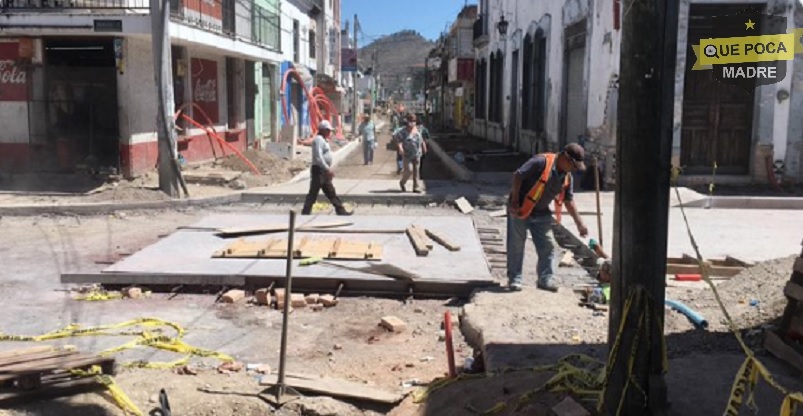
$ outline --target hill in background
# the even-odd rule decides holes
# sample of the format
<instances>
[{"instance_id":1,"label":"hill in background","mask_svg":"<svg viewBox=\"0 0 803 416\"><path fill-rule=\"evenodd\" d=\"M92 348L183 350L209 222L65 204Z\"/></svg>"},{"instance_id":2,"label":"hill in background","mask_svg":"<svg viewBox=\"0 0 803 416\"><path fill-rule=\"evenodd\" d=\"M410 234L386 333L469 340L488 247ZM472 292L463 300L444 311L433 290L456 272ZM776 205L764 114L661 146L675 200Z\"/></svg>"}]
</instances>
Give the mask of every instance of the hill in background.
<instances>
[{"instance_id":1,"label":"hill in background","mask_svg":"<svg viewBox=\"0 0 803 416\"><path fill-rule=\"evenodd\" d=\"M409 76L413 76L415 72L411 67L419 67L418 73L422 72L426 57L435 44L421 36L418 32L411 30L406 30L379 38L359 50L360 65L364 68L374 67L374 74L380 75L383 86L390 93L398 91L404 84L405 79ZM414 85L414 88L422 89L423 85ZM423 80L417 80L416 84L422 84Z\"/></svg>"}]
</instances>

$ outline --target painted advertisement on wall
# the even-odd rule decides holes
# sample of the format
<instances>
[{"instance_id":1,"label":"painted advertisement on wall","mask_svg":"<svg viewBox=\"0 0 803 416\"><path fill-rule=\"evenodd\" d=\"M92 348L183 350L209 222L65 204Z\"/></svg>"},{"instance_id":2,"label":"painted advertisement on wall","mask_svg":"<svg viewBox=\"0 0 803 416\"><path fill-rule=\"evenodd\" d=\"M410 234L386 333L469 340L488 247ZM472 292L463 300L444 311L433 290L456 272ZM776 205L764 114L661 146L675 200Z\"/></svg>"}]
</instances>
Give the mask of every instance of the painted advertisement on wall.
<instances>
[{"instance_id":1,"label":"painted advertisement on wall","mask_svg":"<svg viewBox=\"0 0 803 416\"><path fill-rule=\"evenodd\" d=\"M192 96L194 102L203 110L212 122L216 124L219 122L218 81L218 63L215 61L197 58L192 58L191 63ZM207 123L206 119L198 114L194 114L193 118L202 123Z\"/></svg>"},{"instance_id":2,"label":"painted advertisement on wall","mask_svg":"<svg viewBox=\"0 0 803 416\"><path fill-rule=\"evenodd\" d=\"M223 16L222 4L222 0L184 0L183 4L185 8L199 13L202 15L213 18L213 19L222 20Z\"/></svg>"},{"instance_id":3,"label":"painted advertisement on wall","mask_svg":"<svg viewBox=\"0 0 803 416\"><path fill-rule=\"evenodd\" d=\"M10 40L6 41L0 40L0 101L28 101L27 69L20 64L20 49L21 43L17 40Z\"/></svg>"}]
</instances>

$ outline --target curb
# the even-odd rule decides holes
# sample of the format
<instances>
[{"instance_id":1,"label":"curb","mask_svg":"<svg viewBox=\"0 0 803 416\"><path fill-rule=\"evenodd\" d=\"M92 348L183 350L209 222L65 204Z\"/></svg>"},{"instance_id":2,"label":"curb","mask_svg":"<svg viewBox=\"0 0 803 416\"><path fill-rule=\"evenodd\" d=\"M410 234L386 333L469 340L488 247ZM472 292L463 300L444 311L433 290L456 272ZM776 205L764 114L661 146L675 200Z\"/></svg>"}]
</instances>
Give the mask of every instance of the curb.
<instances>
[{"instance_id":1,"label":"curb","mask_svg":"<svg viewBox=\"0 0 803 416\"><path fill-rule=\"evenodd\" d=\"M693 201L682 204L683 207L692 208L708 208L731 209L752 209L775 210L803 210L803 197L765 197L715 196L711 198L706 197Z\"/></svg>"},{"instance_id":2,"label":"curb","mask_svg":"<svg viewBox=\"0 0 803 416\"><path fill-rule=\"evenodd\" d=\"M434 138L427 143L430 150L432 150L445 166L456 180L466 182L471 182L474 178L475 174L463 166L459 164L442 149L437 143L436 139Z\"/></svg>"},{"instance_id":3,"label":"curb","mask_svg":"<svg viewBox=\"0 0 803 416\"><path fill-rule=\"evenodd\" d=\"M433 203L440 204L450 202L454 202L457 198L463 197L476 207L495 206L504 204L506 197L484 196L479 194L453 193L433 193L431 194L382 196L372 195L339 195L344 203L355 203L359 205L374 205L378 204L391 205L424 205ZM303 203L306 195L298 194L270 194L250 193L246 192L242 194L241 203Z\"/></svg>"},{"instance_id":4,"label":"curb","mask_svg":"<svg viewBox=\"0 0 803 416\"><path fill-rule=\"evenodd\" d=\"M121 203L79 203L67 205L28 205L0 206L0 215L9 216L54 215L98 215L109 214L120 211L169 209L210 206L223 205L237 203L242 200L242 192L232 194L202 198L195 198L175 200Z\"/></svg>"}]
</instances>

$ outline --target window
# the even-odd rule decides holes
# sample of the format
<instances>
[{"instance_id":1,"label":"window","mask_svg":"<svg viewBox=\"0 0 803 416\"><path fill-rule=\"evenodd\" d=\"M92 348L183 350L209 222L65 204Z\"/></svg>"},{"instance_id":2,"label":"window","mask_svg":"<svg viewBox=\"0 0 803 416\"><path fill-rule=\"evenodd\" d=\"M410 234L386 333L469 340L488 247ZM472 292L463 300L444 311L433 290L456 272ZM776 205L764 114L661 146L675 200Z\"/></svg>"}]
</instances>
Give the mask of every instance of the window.
<instances>
[{"instance_id":1,"label":"window","mask_svg":"<svg viewBox=\"0 0 803 416\"><path fill-rule=\"evenodd\" d=\"M316 32L313 30L309 30L308 34L309 52L309 58L314 59L316 58Z\"/></svg>"},{"instance_id":2,"label":"window","mask_svg":"<svg viewBox=\"0 0 803 416\"><path fill-rule=\"evenodd\" d=\"M486 119L487 97L487 70L488 64L485 59L482 59L477 62L477 68L475 82L476 93L475 112L475 118L480 119Z\"/></svg>"},{"instance_id":3,"label":"window","mask_svg":"<svg viewBox=\"0 0 803 416\"><path fill-rule=\"evenodd\" d=\"M544 132L545 108L545 87L546 79L545 75L546 53L546 40L543 31L539 29L534 36L528 34L524 41L524 61L523 76L524 80L522 104L522 124L524 129L540 132Z\"/></svg>"},{"instance_id":4,"label":"window","mask_svg":"<svg viewBox=\"0 0 803 416\"><path fill-rule=\"evenodd\" d=\"M297 63L301 60L299 58L300 40L300 29L298 20L293 20L293 62Z\"/></svg>"},{"instance_id":5,"label":"window","mask_svg":"<svg viewBox=\"0 0 803 416\"><path fill-rule=\"evenodd\" d=\"M264 8L255 4L254 8L252 28L252 39L256 42L277 51L280 49L281 40L280 21L280 16L275 5L270 8Z\"/></svg>"},{"instance_id":6,"label":"window","mask_svg":"<svg viewBox=\"0 0 803 416\"><path fill-rule=\"evenodd\" d=\"M502 83L503 79L503 67L504 57L501 51L491 54L490 67L490 76L489 83L490 87L489 98L489 113L488 117L489 121L499 123L502 121L503 89Z\"/></svg>"}]
</instances>

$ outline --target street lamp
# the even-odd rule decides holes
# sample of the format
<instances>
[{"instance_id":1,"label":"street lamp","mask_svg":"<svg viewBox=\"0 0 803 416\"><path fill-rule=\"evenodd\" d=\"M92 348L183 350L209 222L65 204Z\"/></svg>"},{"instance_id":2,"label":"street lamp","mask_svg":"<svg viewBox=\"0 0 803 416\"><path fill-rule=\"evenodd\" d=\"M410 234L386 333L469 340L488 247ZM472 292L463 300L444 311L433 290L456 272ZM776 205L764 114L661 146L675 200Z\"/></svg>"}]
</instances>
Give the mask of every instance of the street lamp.
<instances>
[{"instance_id":1,"label":"street lamp","mask_svg":"<svg viewBox=\"0 0 803 416\"><path fill-rule=\"evenodd\" d=\"M497 24L497 28L499 33L502 37L506 36L509 25L509 22L505 19L504 15L502 15L499 22Z\"/></svg>"}]
</instances>

